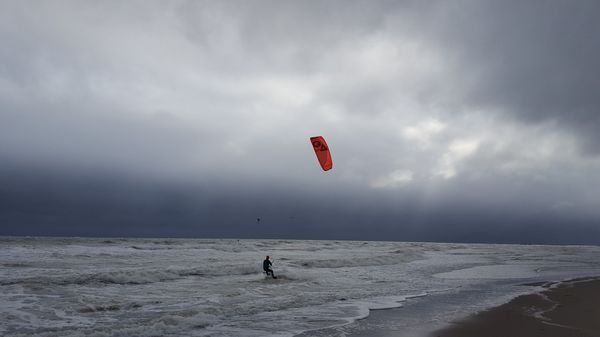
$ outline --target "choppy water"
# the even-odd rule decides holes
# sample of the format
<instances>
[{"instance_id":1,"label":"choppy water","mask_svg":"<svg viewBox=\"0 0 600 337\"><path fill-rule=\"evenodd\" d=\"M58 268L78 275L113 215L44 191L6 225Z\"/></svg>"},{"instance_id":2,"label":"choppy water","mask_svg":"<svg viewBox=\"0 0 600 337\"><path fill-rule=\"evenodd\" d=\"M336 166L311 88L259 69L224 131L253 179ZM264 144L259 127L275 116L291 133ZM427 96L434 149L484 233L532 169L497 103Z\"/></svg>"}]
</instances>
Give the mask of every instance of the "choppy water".
<instances>
[{"instance_id":1,"label":"choppy water","mask_svg":"<svg viewBox=\"0 0 600 337\"><path fill-rule=\"evenodd\" d=\"M370 309L398 307L408 300L435 303L434 296L461 294L476 291L497 296L524 291L513 285L535 280L553 280L600 274L600 246L541 246L329 241L130 239L0 238L0 334L7 336L291 336L302 333L318 335L326 327L329 335L343 330L330 330L367 316ZM265 278L262 272L262 261L265 255L271 255L278 280ZM464 307L465 312L490 304L483 301ZM433 317L444 306L432 304L427 317Z\"/></svg>"}]
</instances>

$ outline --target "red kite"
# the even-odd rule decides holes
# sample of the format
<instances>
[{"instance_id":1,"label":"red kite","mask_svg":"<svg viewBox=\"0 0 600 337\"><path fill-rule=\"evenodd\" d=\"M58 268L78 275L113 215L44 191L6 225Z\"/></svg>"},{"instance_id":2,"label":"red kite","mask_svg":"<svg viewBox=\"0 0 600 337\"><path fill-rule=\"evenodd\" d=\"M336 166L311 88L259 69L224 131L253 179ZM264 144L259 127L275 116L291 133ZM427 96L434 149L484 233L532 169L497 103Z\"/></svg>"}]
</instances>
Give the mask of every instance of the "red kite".
<instances>
[{"instance_id":1,"label":"red kite","mask_svg":"<svg viewBox=\"0 0 600 337\"><path fill-rule=\"evenodd\" d=\"M317 136L315 137L311 137L310 140L318 160L323 170L327 171L333 168L333 163L329 148L325 140L322 136Z\"/></svg>"}]
</instances>

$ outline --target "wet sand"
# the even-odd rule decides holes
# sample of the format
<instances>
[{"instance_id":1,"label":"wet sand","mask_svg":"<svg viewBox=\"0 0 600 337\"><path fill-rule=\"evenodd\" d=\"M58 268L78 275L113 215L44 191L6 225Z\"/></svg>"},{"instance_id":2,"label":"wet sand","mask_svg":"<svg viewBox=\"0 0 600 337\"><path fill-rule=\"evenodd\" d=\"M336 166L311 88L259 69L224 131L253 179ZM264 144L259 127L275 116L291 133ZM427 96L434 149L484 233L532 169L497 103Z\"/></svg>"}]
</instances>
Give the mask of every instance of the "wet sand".
<instances>
[{"instance_id":1,"label":"wet sand","mask_svg":"<svg viewBox=\"0 0 600 337\"><path fill-rule=\"evenodd\" d=\"M505 304L479 313L460 321L455 322L450 326L432 333L429 337L575 337L600 337L600 278L588 278L555 283L536 284L547 289L539 293L520 296Z\"/></svg>"}]
</instances>

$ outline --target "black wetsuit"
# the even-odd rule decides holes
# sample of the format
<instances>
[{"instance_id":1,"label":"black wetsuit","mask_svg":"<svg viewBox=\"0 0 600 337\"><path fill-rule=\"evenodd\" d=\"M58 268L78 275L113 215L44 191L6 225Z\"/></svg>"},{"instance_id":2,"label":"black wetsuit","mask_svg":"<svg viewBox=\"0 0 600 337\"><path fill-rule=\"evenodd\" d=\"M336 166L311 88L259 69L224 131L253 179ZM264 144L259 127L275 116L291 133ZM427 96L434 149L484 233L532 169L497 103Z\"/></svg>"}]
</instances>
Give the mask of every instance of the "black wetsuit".
<instances>
[{"instance_id":1,"label":"black wetsuit","mask_svg":"<svg viewBox=\"0 0 600 337\"><path fill-rule=\"evenodd\" d=\"M263 268L267 275L267 277L270 273L272 277L275 278L273 271L271 270L271 266L272 264L270 260L266 259L263 262Z\"/></svg>"}]
</instances>

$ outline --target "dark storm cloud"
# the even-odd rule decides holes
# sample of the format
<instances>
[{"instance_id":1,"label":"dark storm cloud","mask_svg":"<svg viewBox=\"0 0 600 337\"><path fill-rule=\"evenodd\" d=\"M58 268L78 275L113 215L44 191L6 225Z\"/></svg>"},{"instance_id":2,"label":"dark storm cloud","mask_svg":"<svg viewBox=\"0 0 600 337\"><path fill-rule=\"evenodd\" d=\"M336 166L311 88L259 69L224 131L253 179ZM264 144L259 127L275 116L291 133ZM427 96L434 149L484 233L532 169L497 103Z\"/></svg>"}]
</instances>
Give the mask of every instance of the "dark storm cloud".
<instances>
[{"instance_id":1,"label":"dark storm cloud","mask_svg":"<svg viewBox=\"0 0 600 337\"><path fill-rule=\"evenodd\" d=\"M600 182L596 177L600 162L597 155L599 46L596 2L388 1L351 1L299 2L295 1L76 2L37 3L17 1L0 4L0 204L1 234L270 237L511 242L589 242L598 233ZM323 133L333 150L335 169L325 174L318 169L307 137Z\"/></svg>"},{"instance_id":2,"label":"dark storm cloud","mask_svg":"<svg viewBox=\"0 0 600 337\"><path fill-rule=\"evenodd\" d=\"M461 1L442 3L436 12L436 22L428 34L447 50L449 55L456 63L456 71L460 73L458 81L465 84L465 104L499 107L503 112L534 123L542 121L553 120L580 136L587 150L597 153L598 149L600 118L598 112L600 105L600 81L597 75L600 64L600 41L596 38L600 30L600 4L596 1L504 1L500 2Z\"/></svg>"},{"instance_id":3,"label":"dark storm cloud","mask_svg":"<svg viewBox=\"0 0 600 337\"><path fill-rule=\"evenodd\" d=\"M314 193L283 190L279 188L240 186L230 186L231 182L218 184L218 189L209 184L163 184L131 178L105 175L100 180L96 174L86 177L74 172L66 177L60 172L18 171L3 169L0 196L0 220L3 224L3 234L20 235L134 236L268 238L436 241L538 243L598 243L591 234L600 234L597 227L589 227L590 220L581 215L571 216L540 211L540 201L517 207L506 201L452 200L446 197L433 208L423 208L421 200L415 200L414 195L388 195L368 194L364 200L335 191ZM465 208L466 201L471 207Z\"/></svg>"}]
</instances>

